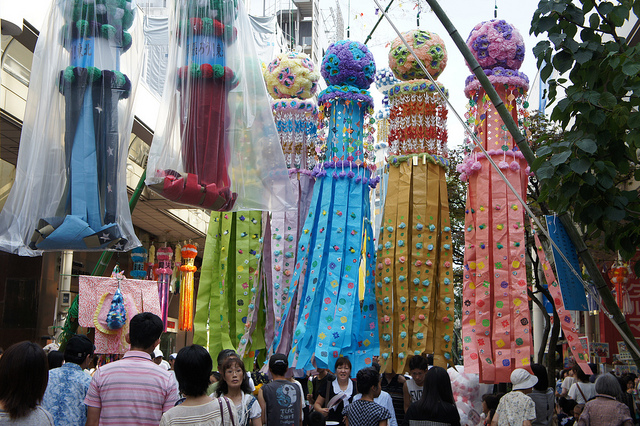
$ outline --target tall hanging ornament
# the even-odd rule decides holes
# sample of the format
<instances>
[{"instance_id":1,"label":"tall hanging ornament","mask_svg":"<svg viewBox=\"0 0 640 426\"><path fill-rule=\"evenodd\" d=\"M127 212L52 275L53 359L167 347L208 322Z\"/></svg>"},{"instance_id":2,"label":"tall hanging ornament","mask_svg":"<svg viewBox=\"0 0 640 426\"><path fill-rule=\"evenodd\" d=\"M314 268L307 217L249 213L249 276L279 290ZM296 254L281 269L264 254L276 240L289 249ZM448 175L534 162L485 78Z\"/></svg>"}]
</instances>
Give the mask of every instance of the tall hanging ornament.
<instances>
[{"instance_id":1,"label":"tall hanging ornament","mask_svg":"<svg viewBox=\"0 0 640 426\"><path fill-rule=\"evenodd\" d=\"M142 246L132 249L130 254L133 264L132 270L130 273L131 278L136 279L147 279L147 272L145 266L148 256L147 250Z\"/></svg>"},{"instance_id":2,"label":"tall hanging ornament","mask_svg":"<svg viewBox=\"0 0 640 426\"><path fill-rule=\"evenodd\" d=\"M514 368L529 368L531 351L530 315L528 304L525 258L524 210L515 196L478 147L470 143L464 162L458 167L463 181L468 181L467 201L465 215L465 246L462 330L465 372L479 373L481 382L487 383L508 382ZM515 120L525 115L521 110L528 86L528 78L518 70L524 58L525 48L521 34L512 26L503 20L491 20L475 26L466 42ZM525 197L529 168L495 108L475 77L470 75L466 80L465 93L470 98L469 122L482 145L521 197Z\"/></svg>"},{"instance_id":3,"label":"tall hanging ornament","mask_svg":"<svg viewBox=\"0 0 640 426\"><path fill-rule=\"evenodd\" d=\"M184 204L217 211L283 209L290 206L292 193L284 168L284 160L273 120L269 110L269 99L264 86L248 16L241 1L174 0L170 22L174 29L169 45L169 70L166 85L176 90L165 90L165 101L158 120L161 124L154 135L147 168L147 184L165 198Z\"/></svg>"},{"instance_id":4,"label":"tall hanging ornament","mask_svg":"<svg viewBox=\"0 0 640 426\"><path fill-rule=\"evenodd\" d=\"M377 286L378 315L381 338L381 364L384 370L402 372L409 357L420 354L433 354L434 365L445 367L452 362L451 352L452 348L454 309L451 234L448 199L445 174L449 164L448 157L446 120L447 116L446 101L438 92L438 87L427 78L417 61L398 37L392 44L389 54L390 67L396 77L403 81L390 86L388 92L390 107L389 128L389 176L385 206L378 245ZM431 76L437 78L446 66L447 55L444 43L436 33L422 30L413 30L402 35L417 55Z\"/></svg>"},{"instance_id":5,"label":"tall hanging ornament","mask_svg":"<svg viewBox=\"0 0 640 426\"><path fill-rule=\"evenodd\" d=\"M45 251L75 250L82 251L126 251L140 244L134 232L127 200L126 181L126 159L133 119L133 97L138 73L143 49L140 44L141 20L136 19L137 8L132 0L111 1L97 0L61 0L51 3L50 13L39 36L30 76L29 91L14 185L0 216L1 230L0 249L22 255L36 256Z\"/></svg>"},{"instance_id":6,"label":"tall hanging ornament","mask_svg":"<svg viewBox=\"0 0 640 426\"><path fill-rule=\"evenodd\" d=\"M181 250L181 255L183 262L180 267L182 274L180 289L179 325L179 330L188 331L193 330L193 317L194 295L194 272L198 269L194 264L197 253L197 247L192 244L185 244Z\"/></svg>"},{"instance_id":7,"label":"tall hanging ornament","mask_svg":"<svg viewBox=\"0 0 640 426\"><path fill-rule=\"evenodd\" d=\"M157 276L160 307L161 313L161 317L163 321L165 332L166 330L169 304L170 284L172 272L171 264L173 256L173 251L170 247L167 246L158 248L157 253L157 269L154 271Z\"/></svg>"},{"instance_id":8,"label":"tall hanging ornament","mask_svg":"<svg viewBox=\"0 0 640 426\"><path fill-rule=\"evenodd\" d=\"M316 367L331 368L340 355L348 355L356 371L371 364L372 356L378 354L378 337L374 293L374 276L375 256L370 218L370 186L374 188L378 180L370 178L376 164L372 148L374 119L370 117L373 101L367 89L373 81L376 67L373 56L366 46L358 42L344 40L331 44L322 62L321 72L329 86L319 95L320 115L328 120L326 143L321 160L314 169L316 179L310 208L300 236L295 267L280 327L274 339L274 347L278 347L282 326L289 321L289 315L295 315L293 308L297 301L295 290L301 288L300 306L289 358L291 367L312 369L311 358L315 356ZM360 268L364 270L364 282L360 285Z\"/></svg>"},{"instance_id":9,"label":"tall hanging ornament","mask_svg":"<svg viewBox=\"0 0 640 426\"><path fill-rule=\"evenodd\" d=\"M289 52L278 55L263 71L268 91L274 99L272 109L297 203L297 209L281 212L265 212L263 216L264 220L263 277L266 306L264 337L270 354L277 352L288 353L291 346L291 336L296 323L298 302L293 305L294 312L288 318L287 324L281 324L296 262L297 245L302 227L310 206L315 178L311 175L316 162L318 110L314 97L320 76L313 63L305 53ZM257 315L261 299L260 288L249 306L256 308L250 309L244 341L248 342L256 327L258 319ZM297 301L301 298L301 285L292 290ZM273 346L276 329L282 335L278 337L279 347ZM244 350L245 344L241 343L240 351Z\"/></svg>"}]
</instances>

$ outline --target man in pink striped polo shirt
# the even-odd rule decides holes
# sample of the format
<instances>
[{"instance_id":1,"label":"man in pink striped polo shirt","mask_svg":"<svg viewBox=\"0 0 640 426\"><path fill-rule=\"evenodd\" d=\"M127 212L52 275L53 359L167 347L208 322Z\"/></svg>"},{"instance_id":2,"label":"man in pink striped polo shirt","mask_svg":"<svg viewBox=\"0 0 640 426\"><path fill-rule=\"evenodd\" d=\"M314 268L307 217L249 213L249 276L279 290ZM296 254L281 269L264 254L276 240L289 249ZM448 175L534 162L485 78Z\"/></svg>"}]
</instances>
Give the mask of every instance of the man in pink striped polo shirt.
<instances>
[{"instance_id":1,"label":"man in pink striped polo shirt","mask_svg":"<svg viewBox=\"0 0 640 426\"><path fill-rule=\"evenodd\" d=\"M158 425L164 412L173 407L178 399L178 393L176 383L171 373L154 363L151 358L151 353L159 343L163 328L162 320L157 315L146 312L132 317L126 340L132 346L122 359L99 368L95 372L84 402L88 407L86 426L109 425Z\"/></svg>"}]
</instances>

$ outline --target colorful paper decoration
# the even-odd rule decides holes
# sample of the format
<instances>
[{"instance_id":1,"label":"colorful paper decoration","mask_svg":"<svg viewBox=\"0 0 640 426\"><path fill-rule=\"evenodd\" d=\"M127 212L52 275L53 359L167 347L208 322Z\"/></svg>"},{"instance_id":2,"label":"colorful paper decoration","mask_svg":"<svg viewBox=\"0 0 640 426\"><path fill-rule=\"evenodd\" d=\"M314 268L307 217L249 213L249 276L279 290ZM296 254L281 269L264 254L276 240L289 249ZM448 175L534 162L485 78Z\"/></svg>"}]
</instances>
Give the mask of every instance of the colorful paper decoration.
<instances>
[{"instance_id":1,"label":"colorful paper decoration","mask_svg":"<svg viewBox=\"0 0 640 426\"><path fill-rule=\"evenodd\" d=\"M285 325L280 325L296 261L298 239L310 205L315 179L311 173L316 164L318 109L315 100L309 98L316 93L319 75L315 70L314 65L306 54L291 52L278 55L264 70L265 79L269 93L277 99L271 105L297 203L297 209L281 212L266 212L263 216L264 222L263 279L264 287L258 291L258 296L263 293L266 306L266 326L264 335L269 354L277 352L287 353L291 345L291 337L295 323L296 314L289 316L289 322ZM249 320L244 339L249 342L257 324L259 304L252 303L249 312ZM275 330L281 332L280 349L273 346ZM300 288L295 288L296 298L300 297ZM241 344L240 351L245 349Z\"/></svg>"},{"instance_id":2,"label":"colorful paper decoration","mask_svg":"<svg viewBox=\"0 0 640 426\"><path fill-rule=\"evenodd\" d=\"M328 118L326 143L321 160L314 169L316 179L310 208L300 236L295 267L280 327L276 331L273 347L278 348L282 337L281 327L296 316L297 289L301 289L299 312L289 356L290 366L299 369L313 369L310 358L315 357L315 365L320 368L332 368L339 355L348 356L352 363L354 372L372 363L371 357L378 354L378 338L373 279L375 257L370 219L369 187L377 185L377 179L371 180L371 172L376 169L372 147L372 118L368 115L372 109L372 100L367 89L373 81L375 66L373 56L362 43L344 40L331 44L323 60L321 73L330 86L318 96L322 118ZM360 294L360 268L364 269L364 293Z\"/></svg>"},{"instance_id":3,"label":"colorful paper decoration","mask_svg":"<svg viewBox=\"0 0 640 426\"><path fill-rule=\"evenodd\" d=\"M193 330L194 287L194 272L198 269L194 264L197 253L197 247L192 244L185 244L181 249L181 256L184 261L180 268L182 274L180 289L180 300L178 326L180 330L189 331Z\"/></svg>"},{"instance_id":4,"label":"colorful paper decoration","mask_svg":"<svg viewBox=\"0 0 640 426\"><path fill-rule=\"evenodd\" d=\"M589 311L586 293L581 282L576 277L569 267L562 258L556 249L552 246L552 252L558 276L558 282L562 289L563 301L566 309L577 311ZM550 237L560 249L564 255L569 261L574 270L581 271L577 252L573 244L560 220L554 214L545 216Z\"/></svg>"},{"instance_id":5,"label":"colorful paper decoration","mask_svg":"<svg viewBox=\"0 0 640 426\"><path fill-rule=\"evenodd\" d=\"M428 80L412 79L424 75L411 55L399 38L393 42L389 57L391 68L396 76L404 80L389 86L387 90L390 104L389 129L389 177L383 218L380 228L376 278L379 326L381 342L381 365L384 371L402 372L409 357L419 354L434 354L434 365L445 367L452 362L451 352L453 335L454 303L451 245L451 232L445 174L448 163L446 120L447 116L446 101L437 93L438 87ZM403 34L434 78L445 68L447 55L444 43L436 34L417 30Z\"/></svg>"},{"instance_id":6,"label":"colorful paper decoration","mask_svg":"<svg viewBox=\"0 0 640 426\"><path fill-rule=\"evenodd\" d=\"M130 276L135 279L147 279L147 272L145 268L145 264L147 260L148 256L147 249L142 246L132 249L130 255L133 263L132 270L130 273Z\"/></svg>"},{"instance_id":7,"label":"colorful paper decoration","mask_svg":"<svg viewBox=\"0 0 640 426\"><path fill-rule=\"evenodd\" d=\"M465 373L480 373L480 381L484 383L507 383L514 368L529 368L531 351L530 315L528 304L525 258L524 210L515 196L478 147L470 143L466 149L467 155L463 163L458 168L462 181L468 181L467 203L465 213L465 247L462 331ZM518 31L504 21L492 20L476 25L466 42L474 55L486 69L484 71L516 121L529 82L525 75L517 71L524 57L524 44ZM483 146L521 197L525 197L529 171L527 164L496 110L474 76L470 76L466 81L465 93L470 99L469 121Z\"/></svg>"},{"instance_id":8,"label":"colorful paper decoration","mask_svg":"<svg viewBox=\"0 0 640 426\"><path fill-rule=\"evenodd\" d=\"M579 328L573 322L571 314L567 310L563 300L564 299L561 288L546 257L544 250L541 244L537 233L532 225L533 232L538 255L542 262L543 271L548 288L555 305L563 332L574 358L585 374L593 374L588 364L589 360L589 356L585 351L578 337Z\"/></svg>"},{"instance_id":9,"label":"colorful paper decoration","mask_svg":"<svg viewBox=\"0 0 640 426\"><path fill-rule=\"evenodd\" d=\"M24 120L14 186L0 218L4 231L0 243L0 248L14 253L33 256L45 251L72 250L86 251L127 250L140 244L134 234L128 206L125 175L127 152L133 117L131 100L137 81L132 82L128 76L137 77L142 50L139 44L139 30L133 37L130 31L141 26L136 17L136 7L131 0L115 2L100 0L67 0L55 3L40 35L31 72L29 97Z\"/></svg>"},{"instance_id":10,"label":"colorful paper decoration","mask_svg":"<svg viewBox=\"0 0 640 426\"><path fill-rule=\"evenodd\" d=\"M166 246L158 248L157 255L158 268L154 271L158 278L157 280L158 284L159 299L161 314L165 330L166 332L169 303L170 285L171 276L173 272L171 265L173 254L171 247Z\"/></svg>"},{"instance_id":11,"label":"colorful paper decoration","mask_svg":"<svg viewBox=\"0 0 640 426\"><path fill-rule=\"evenodd\" d=\"M125 279L121 276L104 277L84 276L79 276L79 306L78 317L79 325L83 327L91 327L96 329L94 342L97 354L124 354L128 349L128 345L125 340L125 336L128 331L129 322L132 317L141 312L150 312L160 316L160 310L157 285L155 281L147 280L137 280ZM128 318L123 327L117 330L110 330L107 324L107 314L110 308L111 302L118 287L120 287Z\"/></svg>"},{"instance_id":12,"label":"colorful paper decoration","mask_svg":"<svg viewBox=\"0 0 640 426\"><path fill-rule=\"evenodd\" d=\"M223 349L237 349L242 345L246 346L250 343L251 351L265 348L263 333L257 333L250 339L242 341L246 329L250 327L249 310L260 304L259 270L261 254L262 212L212 212L207 235L199 284L194 322L194 343L207 347L214 356Z\"/></svg>"},{"instance_id":13,"label":"colorful paper decoration","mask_svg":"<svg viewBox=\"0 0 640 426\"><path fill-rule=\"evenodd\" d=\"M154 135L147 168L147 185L167 199L188 205L217 211L244 210L281 210L291 206L292 194L285 170L284 160L272 116L269 111L269 102L256 53L251 28L242 2L234 2L211 0L175 0L169 24L175 29L170 40L169 70L163 104L158 120L161 124Z\"/></svg>"}]
</instances>

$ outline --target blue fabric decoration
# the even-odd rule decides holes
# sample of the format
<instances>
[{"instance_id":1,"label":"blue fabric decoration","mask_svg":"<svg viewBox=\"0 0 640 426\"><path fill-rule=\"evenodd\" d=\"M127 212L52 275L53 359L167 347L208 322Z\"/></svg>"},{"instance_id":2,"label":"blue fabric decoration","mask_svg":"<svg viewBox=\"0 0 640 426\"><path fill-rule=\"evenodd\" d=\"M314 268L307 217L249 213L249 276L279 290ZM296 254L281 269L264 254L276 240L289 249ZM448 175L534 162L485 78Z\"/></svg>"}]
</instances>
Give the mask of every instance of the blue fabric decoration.
<instances>
[{"instance_id":1,"label":"blue fabric decoration","mask_svg":"<svg viewBox=\"0 0 640 426\"><path fill-rule=\"evenodd\" d=\"M123 295L119 287L118 287L112 299L110 308L107 314L106 322L110 330L117 330L121 328L126 324L127 318L127 314Z\"/></svg>"}]
</instances>

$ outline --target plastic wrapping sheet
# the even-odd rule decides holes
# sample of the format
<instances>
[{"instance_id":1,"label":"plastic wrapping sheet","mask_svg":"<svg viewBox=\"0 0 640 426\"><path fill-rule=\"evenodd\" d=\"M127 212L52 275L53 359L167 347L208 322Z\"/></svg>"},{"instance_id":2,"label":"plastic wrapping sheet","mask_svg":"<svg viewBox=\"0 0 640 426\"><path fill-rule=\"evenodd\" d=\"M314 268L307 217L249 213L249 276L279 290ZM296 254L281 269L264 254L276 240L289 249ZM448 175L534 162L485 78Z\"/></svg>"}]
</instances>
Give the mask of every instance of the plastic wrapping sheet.
<instances>
[{"instance_id":1,"label":"plastic wrapping sheet","mask_svg":"<svg viewBox=\"0 0 640 426\"><path fill-rule=\"evenodd\" d=\"M141 21L133 0L55 0L52 4L35 49L14 185L0 216L0 249L17 254L34 256L48 250L128 250L140 244L134 233L128 203L125 177L127 153L133 120L132 105L142 62Z\"/></svg>"},{"instance_id":2,"label":"plastic wrapping sheet","mask_svg":"<svg viewBox=\"0 0 640 426\"><path fill-rule=\"evenodd\" d=\"M170 41L168 73L157 128L150 151L147 169L147 185L166 198L184 204L217 211L244 210L284 210L294 206L293 195L262 75L260 64L256 54L250 25L242 1L174 1L170 18L172 37Z\"/></svg>"}]
</instances>

